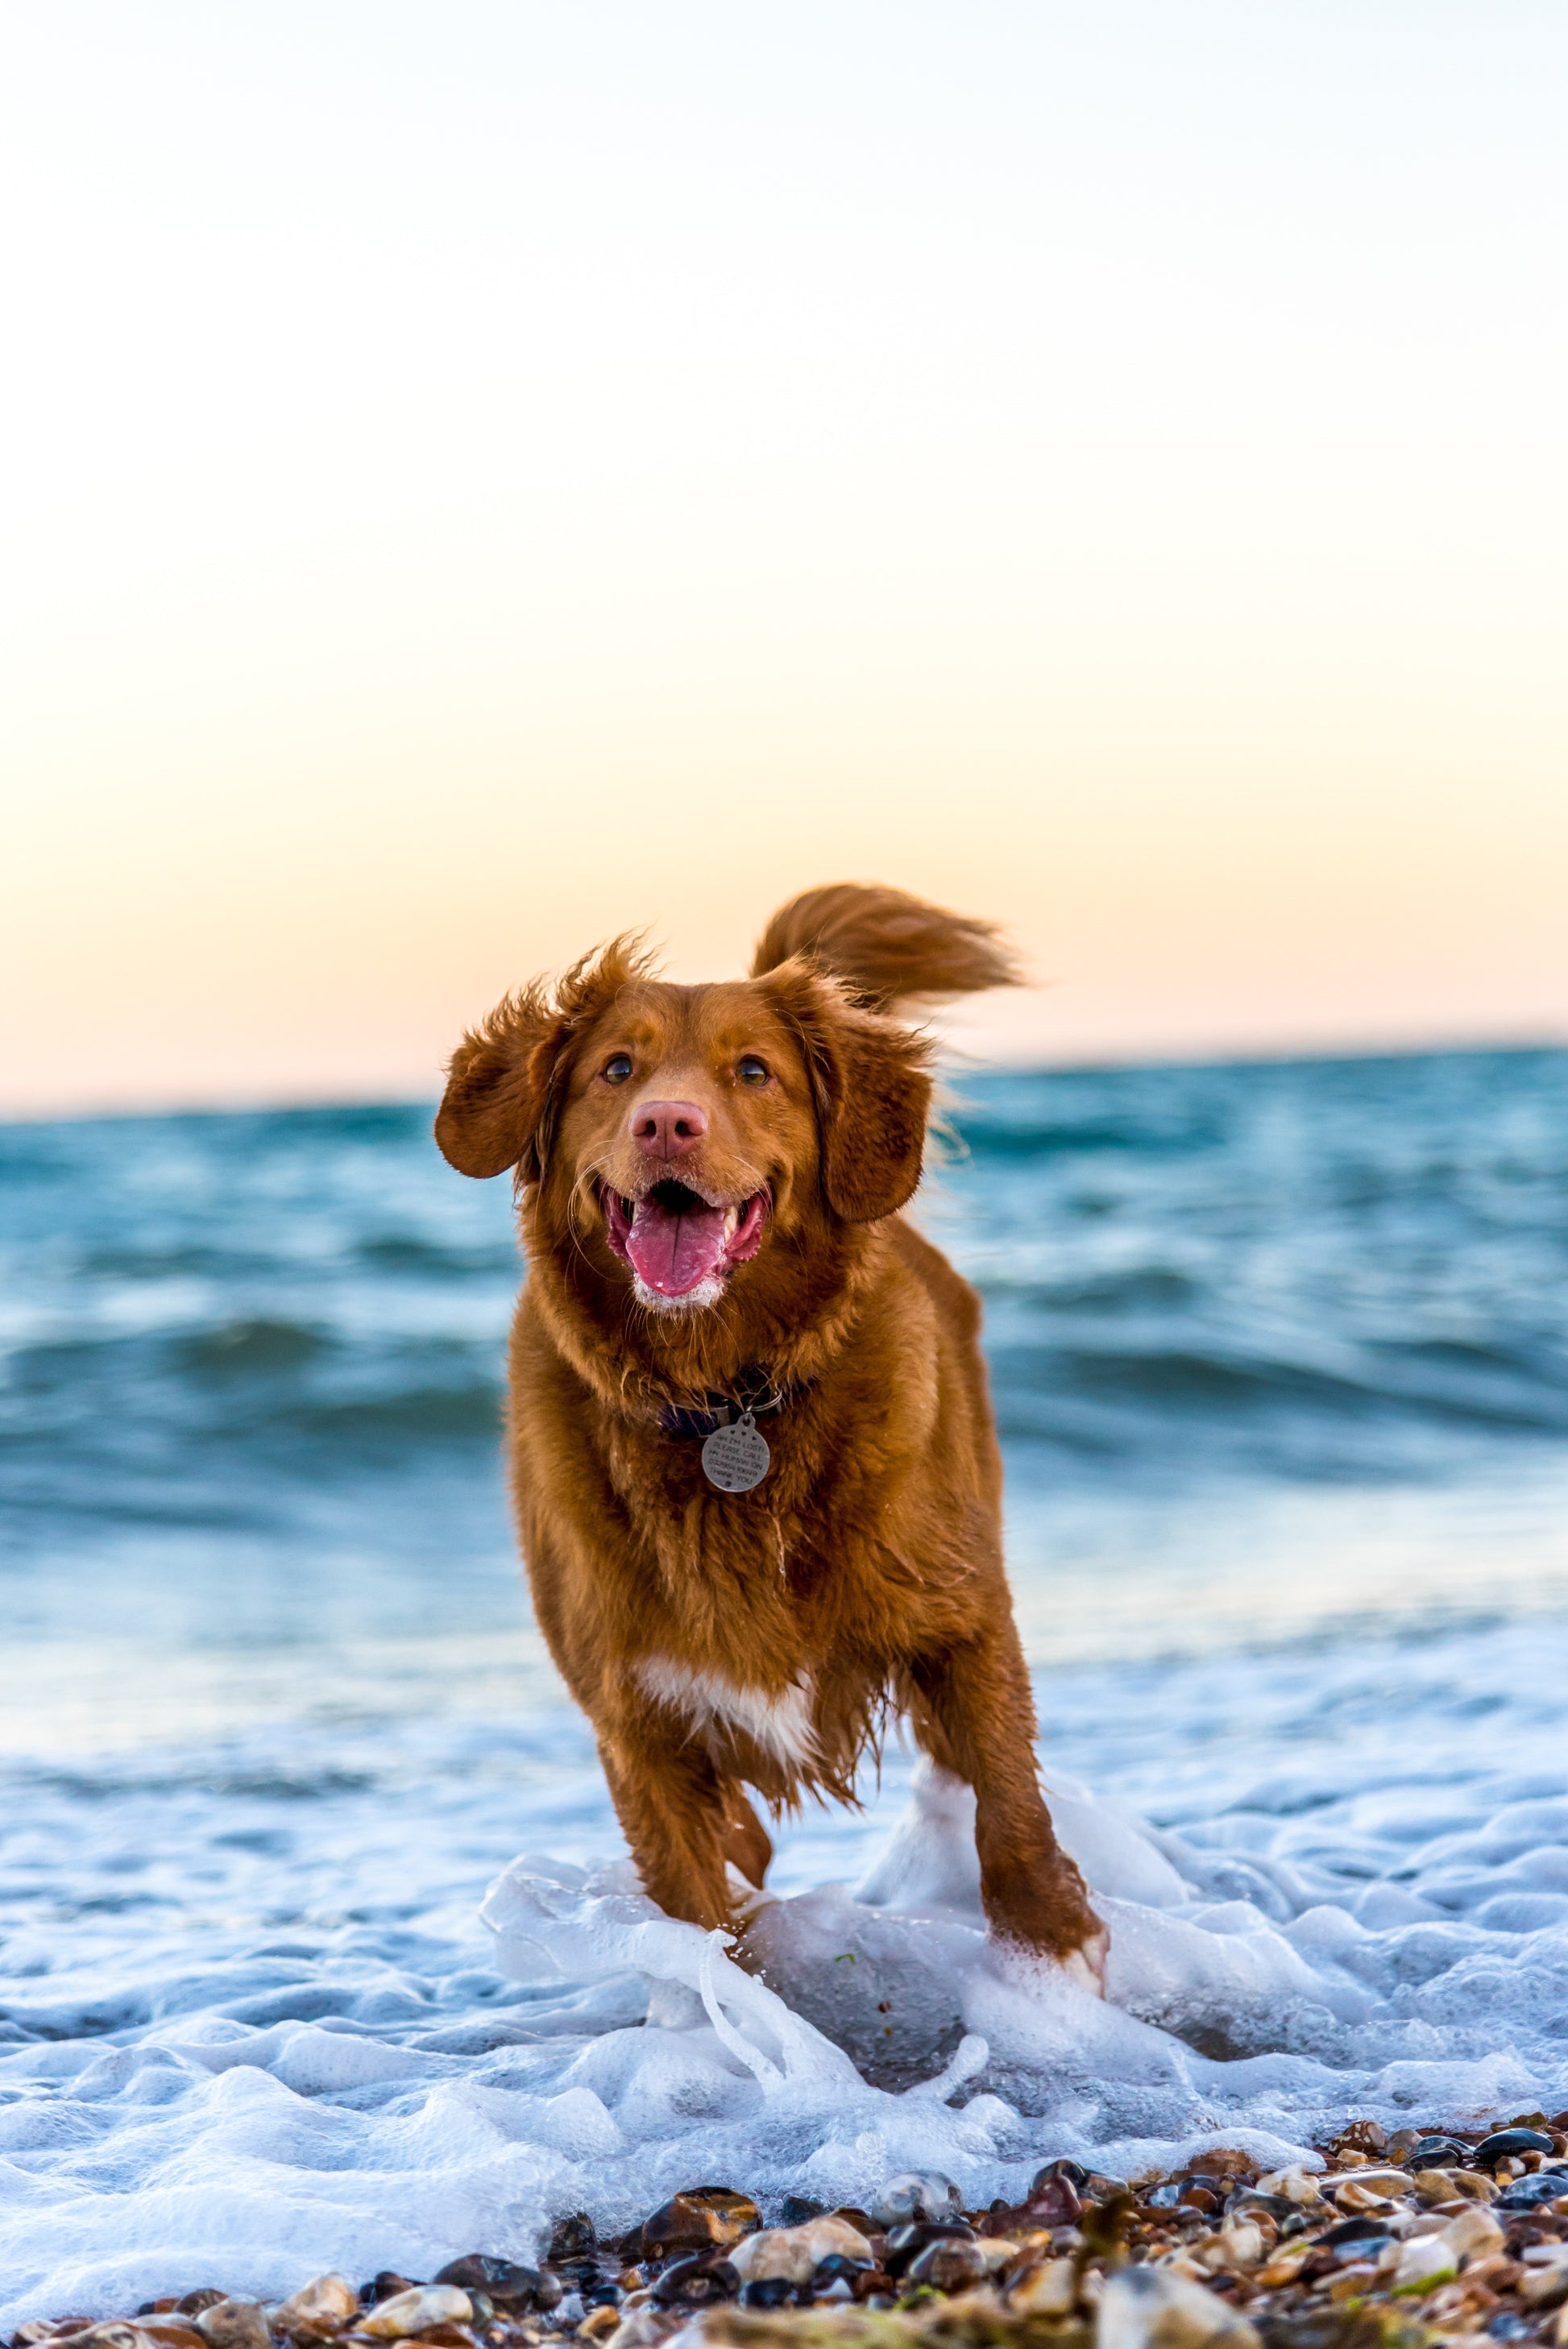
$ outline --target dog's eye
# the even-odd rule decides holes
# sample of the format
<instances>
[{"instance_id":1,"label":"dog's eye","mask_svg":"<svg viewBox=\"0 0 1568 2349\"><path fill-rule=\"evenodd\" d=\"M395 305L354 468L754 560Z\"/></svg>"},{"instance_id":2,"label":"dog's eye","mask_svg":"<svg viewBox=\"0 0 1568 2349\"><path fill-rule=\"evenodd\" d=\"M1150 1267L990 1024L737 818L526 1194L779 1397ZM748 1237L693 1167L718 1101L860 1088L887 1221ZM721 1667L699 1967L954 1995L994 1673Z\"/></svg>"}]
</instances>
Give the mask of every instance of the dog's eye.
<instances>
[{"instance_id":1,"label":"dog's eye","mask_svg":"<svg viewBox=\"0 0 1568 2349\"><path fill-rule=\"evenodd\" d=\"M758 1057L748 1055L741 1058L738 1065L738 1073L742 1082L751 1086L768 1082L769 1072L765 1063Z\"/></svg>"},{"instance_id":2,"label":"dog's eye","mask_svg":"<svg viewBox=\"0 0 1568 2349\"><path fill-rule=\"evenodd\" d=\"M623 1053L617 1053L612 1057L603 1069L603 1075L607 1082L618 1085L627 1081L633 1073L633 1063L629 1055Z\"/></svg>"}]
</instances>

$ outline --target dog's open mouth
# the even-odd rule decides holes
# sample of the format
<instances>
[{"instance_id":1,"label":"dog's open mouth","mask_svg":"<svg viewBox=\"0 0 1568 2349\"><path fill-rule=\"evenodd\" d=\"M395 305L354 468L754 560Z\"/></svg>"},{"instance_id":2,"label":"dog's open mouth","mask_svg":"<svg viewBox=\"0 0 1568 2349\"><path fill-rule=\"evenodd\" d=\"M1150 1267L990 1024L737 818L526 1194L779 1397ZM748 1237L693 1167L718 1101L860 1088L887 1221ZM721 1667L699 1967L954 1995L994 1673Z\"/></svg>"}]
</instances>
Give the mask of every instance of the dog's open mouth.
<instances>
[{"instance_id":1,"label":"dog's open mouth","mask_svg":"<svg viewBox=\"0 0 1568 2349\"><path fill-rule=\"evenodd\" d=\"M764 1188L739 1203L714 1202L679 1179L661 1182L634 1201L606 1187L603 1195L610 1245L631 1267L644 1285L660 1298L681 1299L721 1279L733 1265L753 1256L760 1243L769 1198Z\"/></svg>"}]
</instances>

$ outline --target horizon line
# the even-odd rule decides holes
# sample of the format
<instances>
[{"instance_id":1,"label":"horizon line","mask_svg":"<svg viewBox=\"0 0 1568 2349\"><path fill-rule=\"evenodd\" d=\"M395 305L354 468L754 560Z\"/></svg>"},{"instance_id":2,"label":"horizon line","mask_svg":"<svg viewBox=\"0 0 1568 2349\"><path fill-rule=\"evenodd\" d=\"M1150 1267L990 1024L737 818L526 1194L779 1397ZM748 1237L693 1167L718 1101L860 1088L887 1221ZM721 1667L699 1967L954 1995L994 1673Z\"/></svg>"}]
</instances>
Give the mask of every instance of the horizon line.
<instances>
[{"instance_id":1,"label":"horizon line","mask_svg":"<svg viewBox=\"0 0 1568 2349\"><path fill-rule=\"evenodd\" d=\"M948 1048L938 1061L938 1078L948 1080L996 1076L1106 1075L1158 1070L1253 1069L1568 1053L1568 1031L1555 1030L1535 1034L1416 1042L1397 1040L1356 1044L1346 1040L1280 1048L1058 1056L1041 1060L985 1055ZM198 1118L286 1116L317 1112L434 1108L441 1098L438 1087L429 1090L328 1091L199 1098L172 1095L142 1102L0 1107L0 1131L43 1126Z\"/></svg>"}]
</instances>

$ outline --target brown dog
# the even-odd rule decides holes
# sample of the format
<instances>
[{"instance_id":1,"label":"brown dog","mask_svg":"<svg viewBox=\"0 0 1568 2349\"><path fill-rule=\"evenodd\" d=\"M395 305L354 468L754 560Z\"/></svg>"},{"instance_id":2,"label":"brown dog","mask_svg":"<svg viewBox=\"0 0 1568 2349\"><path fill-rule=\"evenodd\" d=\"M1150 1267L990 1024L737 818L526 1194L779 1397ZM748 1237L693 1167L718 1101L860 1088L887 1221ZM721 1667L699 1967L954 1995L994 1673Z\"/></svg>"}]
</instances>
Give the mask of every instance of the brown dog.
<instances>
[{"instance_id":1,"label":"brown dog","mask_svg":"<svg viewBox=\"0 0 1568 2349\"><path fill-rule=\"evenodd\" d=\"M979 1300L900 1213L919 1184L931 1092L927 1042L890 1016L891 1006L1012 982L1015 971L991 929L890 890L845 885L808 893L774 916L745 981L686 987L657 981L626 940L504 1000L454 1054L435 1137L453 1167L480 1179L514 1169L529 1268L511 1340L510 1454L517 1518L541 1626L568 1685L592 1719L616 1809L646 1890L669 1914L709 1927L732 1921L739 1876L760 1888L772 1847L743 1789L757 1789L775 1815L811 1789L851 1800L856 1764L892 1710L907 1716L923 1751L975 1788L983 1900L995 1934L1099 1979L1106 1940L1078 1868L1059 1848L1037 1784L1031 1693L1006 1587L1000 1539L1001 1467L978 1341Z\"/></svg>"}]
</instances>

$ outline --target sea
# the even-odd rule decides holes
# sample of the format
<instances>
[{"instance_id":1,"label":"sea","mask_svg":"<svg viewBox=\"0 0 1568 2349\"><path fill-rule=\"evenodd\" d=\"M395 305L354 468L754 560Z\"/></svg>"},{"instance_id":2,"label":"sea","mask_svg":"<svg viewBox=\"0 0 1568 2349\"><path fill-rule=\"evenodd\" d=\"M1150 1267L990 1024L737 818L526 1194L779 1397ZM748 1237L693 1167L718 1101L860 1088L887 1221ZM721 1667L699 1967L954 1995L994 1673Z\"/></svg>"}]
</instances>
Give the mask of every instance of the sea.
<instances>
[{"instance_id":1,"label":"sea","mask_svg":"<svg viewBox=\"0 0 1568 2349\"><path fill-rule=\"evenodd\" d=\"M1038 1701L1043 1779L1112 1934L1106 2001L986 1942L965 1801L894 1740L863 1775L862 1805L787 1822L747 1962L651 1908L630 1869L593 1747L532 1624L505 1510L498 1438L505 1329L521 1271L507 1184L465 1182L434 1151L428 1106L387 1105L14 1124L0 1136L0 2317L112 2313L208 2282L266 2297L326 2268L423 2275L470 2250L526 2259L568 2211L621 2229L687 2184L863 2204L899 2171L940 2172L983 2203L1062 2153L1128 2177L1223 2143L1274 2164L1300 2157L1347 2116L1460 2125L1568 2103L1568 1056L1545 1050L953 1077L918 1218L978 1287L1007 1471L1010 1574Z\"/></svg>"}]
</instances>

